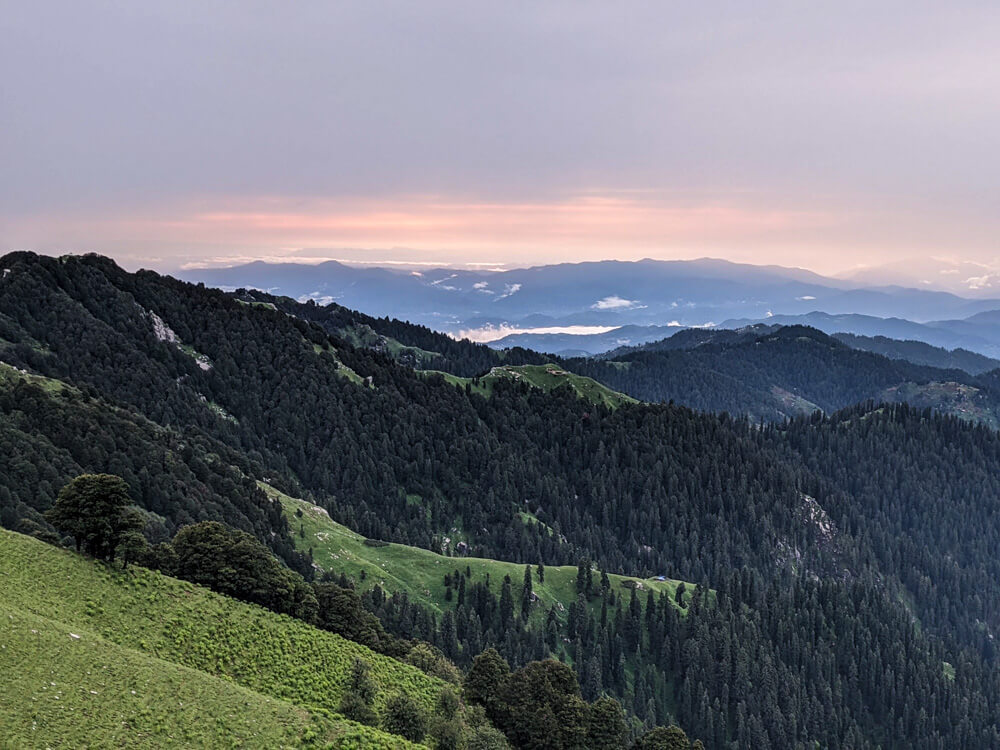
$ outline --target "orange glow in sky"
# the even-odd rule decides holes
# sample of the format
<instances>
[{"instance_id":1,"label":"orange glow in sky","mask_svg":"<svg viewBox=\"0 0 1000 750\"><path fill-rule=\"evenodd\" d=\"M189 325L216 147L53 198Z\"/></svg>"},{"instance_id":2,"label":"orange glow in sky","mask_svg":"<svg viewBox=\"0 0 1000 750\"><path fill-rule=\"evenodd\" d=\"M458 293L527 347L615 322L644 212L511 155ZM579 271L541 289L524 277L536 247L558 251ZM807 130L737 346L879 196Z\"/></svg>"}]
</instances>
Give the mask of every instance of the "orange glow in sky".
<instances>
[{"instance_id":1,"label":"orange glow in sky","mask_svg":"<svg viewBox=\"0 0 1000 750\"><path fill-rule=\"evenodd\" d=\"M838 223L837 216L809 211L768 209L718 202L674 206L658 198L586 195L555 202L473 202L421 197L384 201L261 198L217 201L215 206L190 204L155 213L118 216L38 217L20 223L25 236L47 233L54 249L62 239L77 248L90 237L104 249L111 245L125 264L130 264L129 242L157 245L180 265L215 265L242 262L254 258L303 260L333 258L363 261L375 259L448 264L497 263L523 265L614 257L623 259L693 257L714 249L733 259L757 261L762 242L772 248L766 262L782 262L795 263L797 243Z\"/></svg>"}]
</instances>

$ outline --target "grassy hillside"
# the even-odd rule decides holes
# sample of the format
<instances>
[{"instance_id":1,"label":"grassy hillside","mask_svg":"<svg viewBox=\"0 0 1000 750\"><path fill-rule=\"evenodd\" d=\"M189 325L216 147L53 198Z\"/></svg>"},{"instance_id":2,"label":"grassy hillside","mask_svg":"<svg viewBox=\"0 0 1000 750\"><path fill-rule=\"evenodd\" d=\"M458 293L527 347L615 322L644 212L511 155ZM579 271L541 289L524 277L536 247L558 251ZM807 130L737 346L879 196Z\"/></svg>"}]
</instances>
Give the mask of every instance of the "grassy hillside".
<instances>
[{"instance_id":1,"label":"grassy hillside","mask_svg":"<svg viewBox=\"0 0 1000 750\"><path fill-rule=\"evenodd\" d=\"M15 367L4 362L0 361L0 387L8 387L20 381L35 385L50 393L60 393L66 390L75 390L62 381L55 379L33 374Z\"/></svg>"},{"instance_id":2,"label":"grassy hillside","mask_svg":"<svg viewBox=\"0 0 1000 750\"><path fill-rule=\"evenodd\" d=\"M408 346L391 337L379 334L370 325L359 323L339 329L339 333L354 346L369 348L387 354L397 361L415 367L420 367L441 356L438 352L425 350L419 347Z\"/></svg>"},{"instance_id":3,"label":"grassy hillside","mask_svg":"<svg viewBox=\"0 0 1000 750\"><path fill-rule=\"evenodd\" d=\"M492 394L495 383L502 379L523 382L547 392L560 387L569 387L580 397L592 403L617 408L624 404L638 403L637 399L613 390L589 377L581 376L568 371L553 363L542 365L507 365L494 367L485 375L475 378L464 378L441 372L431 371L426 372L443 376L445 380L456 385L463 386L470 384L473 391L488 397Z\"/></svg>"},{"instance_id":4,"label":"grassy hillside","mask_svg":"<svg viewBox=\"0 0 1000 750\"><path fill-rule=\"evenodd\" d=\"M364 537L331 520L326 511L305 501L290 497L263 483L262 488L271 496L280 499L293 532L292 536L301 551L312 549L314 561L324 569L344 573L358 581L363 590L378 584L389 593L406 591L412 599L440 613L453 607L447 602L444 575L458 569L471 568L471 581L484 580L488 574L496 592L506 574L520 588L525 565L489 559L466 557L447 557L424 549L398 544L367 546ZM539 583L533 566L534 591L541 601L532 617L544 619L544 613L555 603L557 610L564 611L576 598L577 567L573 566L545 567L545 583ZM680 581L646 579L639 581L643 592L651 589L657 594L665 592L673 598ZM639 579L616 575L609 575L614 590L628 593L627 587Z\"/></svg>"},{"instance_id":5,"label":"grassy hillside","mask_svg":"<svg viewBox=\"0 0 1000 750\"><path fill-rule=\"evenodd\" d=\"M4 675L4 689L0 699L0 724L3 728L4 747L169 746L206 747L295 747L308 745L311 737L343 747L409 745L379 731L302 708L190 668L180 666L119 645L84 630L57 621L3 608L4 617L0 623L0 670Z\"/></svg>"},{"instance_id":6,"label":"grassy hillside","mask_svg":"<svg viewBox=\"0 0 1000 750\"><path fill-rule=\"evenodd\" d=\"M403 690L430 710L444 684L412 668L338 636L254 606L223 597L198 586L143 569L121 571L15 533L0 530L0 608L4 632L0 660L6 683L0 694L0 724L29 745L82 747L86 738L101 746L117 744L125 722L130 743L137 733L147 733L159 745L275 747L312 736L346 747L405 747L403 740L334 717L352 660L363 657L371 666L378 708L392 692Z\"/></svg>"}]
</instances>

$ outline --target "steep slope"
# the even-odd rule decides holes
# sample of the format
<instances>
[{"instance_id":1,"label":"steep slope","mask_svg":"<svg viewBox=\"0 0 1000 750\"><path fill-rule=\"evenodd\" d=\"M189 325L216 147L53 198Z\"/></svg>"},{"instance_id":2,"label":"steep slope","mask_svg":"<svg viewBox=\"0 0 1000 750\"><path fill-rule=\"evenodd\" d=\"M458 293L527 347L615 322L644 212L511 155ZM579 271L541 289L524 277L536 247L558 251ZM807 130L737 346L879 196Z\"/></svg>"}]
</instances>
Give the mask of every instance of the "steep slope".
<instances>
[{"instance_id":1,"label":"steep slope","mask_svg":"<svg viewBox=\"0 0 1000 750\"><path fill-rule=\"evenodd\" d=\"M292 316L318 324L330 334L359 347L364 347L389 356L401 364L418 369L441 371L458 376L469 377L479 375L494 367L502 365L544 364L548 359L534 351L514 346L497 352L493 347L463 339L457 339L424 326L386 317L376 318L334 303L319 305L311 300L304 303L254 290L236 290L235 298L255 304L269 305Z\"/></svg>"},{"instance_id":2,"label":"steep slope","mask_svg":"<svg viewBox=\"0 0 1000 750\"><path fill-rule=\"evenodd\" d=\"M222 293L201 289L149 273L127 274L107 260L91 257L56 260L21 254L3 260L12 271L0 281L0 311L7 323L3 338L12 343L2 357L15 366L51 378L61 378L194 439L202 435L253 458L242 465L243 473L279 477L286 483L331 497L351 497L349 513L355 527L372 536L396 536L428 546L443 514L453 515L446 495L477 490L448 470L429 478L415 456L423 449L415 443L384 442L387 416L413 435L419 431L442 447L436 458L446 466L467 466L466 454L486 451L493 442L461 391L422 379L384 357L331 338L317 326L265 306L246 306ZM430 520L409 510L402 490L437 499ZM206 356L212 365L205 369L183 350L185 346ZM192 460L221 452L213 446L197 452ZM513 525L514 511L508 506L505 514ZM135 481L136 501L145 501Z\"/></svg>"},{"instance_id":3,"label":"steep slope","mask_svg":"<svg viewBox=\"0 0 1000 750\"><path fill-rule=\"evenodd\" d=\"M1000 367L1000 361L962 348L950 349L932 346L921 341L909 340L902 341L881 336L870 337L847 333L836 333L832 337L853 348L873 352L894 359L902 359L916 364L945 369L960 369L973 375L977 375Z\"/></svg>"},{"instance_id":4,"label":"steep slope","mask_svg":"<svg viewBox=\"0 0 1000 750\"><path fill-rule=\"evenodd\" d=\"M84 387L86 393L60 380L31 374L0 362L0 519L4 526L32 533L49 527L40 513L52 505L60 488L73 477L86 472L108 472L120 475L128 481L135 502L145 511L147 537L156 542L169 538L181 525L203 520L218 520L258 536L293 566L303 570L305 560L294 554L280 509L265 496L246 475L263 471L243 454L199 431L161 427L140 415L93 396L94 390ZM216 417L222 434L228 430L229 421ZM211 405L201 401L199 411L210 417Z\"/></svg>"},{"instance_id":5,"label":"steep slope","mask_svg":"<svg viewBox=\"0 0 1000 750\"><path fill-rule=\"evenodd\" d=\"M913 611L925 627L941 635L950 633L963 643L970 644L995 667L997 653L995 641L1000 634L1000 558L994 553L1000 539L1000 433L983 425L969 425L954 417L934 416L929 408L919 409L903 404L872 409L871 405L858 405L821 419L804 418L765 430L775 448L821 479L815 490L828 514L843 528L857 529L871 540L871 551L883 576L903 582Z\"/></svg>"},{"instance_id":6,"label":"steep slope","mask_svg":"<svg viewBox=\"0 0 1000 750\"><path fill-rule=\"evenodd\" d=\"M136 746L226 748L237 746L258 747L406 748L415 746L399 737L245 689L225 680L126 648L77 627L20 612L5 611L0 663L5 675L4 693L0 698L0 721L4 728L4 740L10 747Z\"/></svg>"},{"instance_id":7,"label":"steep slope","mask_svg":"<svg viewBox=\"0 0 1000 750\"><path fill-rule=\"evenodd\" d=\"M135 741L141 737L158 746L231 746L240 739L249 746L286 746L331 741L338 747L374 746L407 747L405 741L333 716L353 659L362 658L371 664L380 705L391 691L404 690L429 710L443 684L414 669L337 636L144 569L116 570L17 534L0 530L0 609L4 614L4 674L10 676L0 696L0 716L4 716L5 737L34 744L71 746L74 741L100 742Z\"/></svg>"}]
</instances>

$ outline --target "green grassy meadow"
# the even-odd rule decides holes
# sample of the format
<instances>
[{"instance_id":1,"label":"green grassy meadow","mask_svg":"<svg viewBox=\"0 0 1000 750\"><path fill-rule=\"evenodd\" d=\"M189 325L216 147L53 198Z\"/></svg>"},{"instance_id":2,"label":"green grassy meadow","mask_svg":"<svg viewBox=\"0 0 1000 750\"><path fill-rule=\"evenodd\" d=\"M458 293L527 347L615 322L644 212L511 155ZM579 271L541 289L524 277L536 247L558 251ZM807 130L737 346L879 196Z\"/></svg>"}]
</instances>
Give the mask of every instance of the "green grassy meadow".
<instances>
[{"instance_id":1,"label":"green grassy meadow","mask_svg":"<svg viewBox=\"0 0 1000 750\"><path fill-rule=\"evenodd\" d=\"M358 657L368 661L377 691L375 706L380 709L389 695L401 689L431 711L444 683L412 667L294 619L215 594L209 590L144 569L109 566L16 533L0 530L0 669L5 683L0 693L0 727L8 747L111 747L144 745L162 747L270 747L331 746L337 748L410 747L404 740L335 716L352 661Z\"/></svg>"},{"instance_id":2,"label":"green grassy meadow","mask_svg":"<svg viewBox=\"0 0 1000 750\"><path fill-rule=\"evenodd\" d=\"M509 574L518 592L523 582L524 565L489 559L468 557L449 557L419 548L394 543L376 547L365 545L363 536L331 520L326 511L305 501L291 497L265 484L259 483L266 493L281 500L290 524L293 538L301 552L312 548L314 562L324 569L346 574L356 580L362 590L378 584L389 593L407 591L411 599L440 613L452 607L446 599L445 574L459 570L464 573L467 566L471 571L471 583L488 577L494 591L498 592L504 576ZM531 616L540 622L553 604L565 619L565 610L576 598L577 567L573 566L545 567L544 582L540 582L532 565L533 589L541 599ZM658 595L663 591L673 598L680 581L671 580L661 581L609 575L613 590L629 595L625 582L641 582L641 599L645 604L645 592L651 590Z\"/></svg>"},{"instance_id":3,"label":"green grassy meadow","mask_svg":"<svg viewBox=\"0 0 1000 750\"><path fill-rule=\"evenodd\" d=\"M69 390L76 390L62 381L22 371L4 362L0 362L0 385L9 386L13 385L19 380L39 387L51 394L59 393Z\"/></svg>"},{"instance_id":4,"label":"green grassy meadow","mask_svg":"<svg viewBox=\"0 0 1000 750\"><path fill-rule=\"evenodd\" d=\"M569 387L580 397L591 403L617 408L625 404L639 403L636 399L611 389L588 377L578 375L564 370L556 364L549 363L544 365L501 366L492 368L489 373L478 378L465 378L438 371L428 370L423 373L442 377L451 384L462 387L469 385L473 391L487 397L491 396L495 385L500 380L512 380L516 382L523 382L547 392L560 387Z\"/></svg>"}]
</instances>

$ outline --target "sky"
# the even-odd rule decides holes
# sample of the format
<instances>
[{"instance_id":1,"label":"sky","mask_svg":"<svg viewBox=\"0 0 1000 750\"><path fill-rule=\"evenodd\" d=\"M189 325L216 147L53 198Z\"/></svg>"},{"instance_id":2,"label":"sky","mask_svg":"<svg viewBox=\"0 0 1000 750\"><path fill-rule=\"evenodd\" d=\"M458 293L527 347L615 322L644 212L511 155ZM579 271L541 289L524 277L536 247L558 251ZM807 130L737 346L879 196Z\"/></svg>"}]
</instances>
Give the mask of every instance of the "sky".
<instances>
[{"instance_id":1,"label":"sky","mask_svg":"<svg viewBox=\"0 0 1000 750\"><path fill-rule=\"evenodd\" d=\"M267 259L321 259L492 267L582 260L710 257L804 267L826 274L938 255L1000 268L1000 4L993 2L553 2L277 2L232 1L0 2L0 251L101 252L129 267L172 269Z\"/></svg>"}]
</instances>

